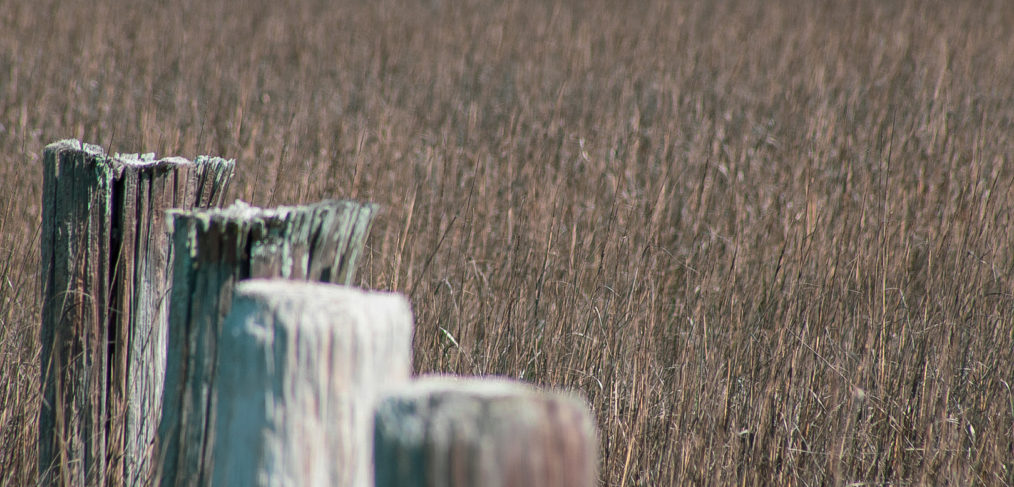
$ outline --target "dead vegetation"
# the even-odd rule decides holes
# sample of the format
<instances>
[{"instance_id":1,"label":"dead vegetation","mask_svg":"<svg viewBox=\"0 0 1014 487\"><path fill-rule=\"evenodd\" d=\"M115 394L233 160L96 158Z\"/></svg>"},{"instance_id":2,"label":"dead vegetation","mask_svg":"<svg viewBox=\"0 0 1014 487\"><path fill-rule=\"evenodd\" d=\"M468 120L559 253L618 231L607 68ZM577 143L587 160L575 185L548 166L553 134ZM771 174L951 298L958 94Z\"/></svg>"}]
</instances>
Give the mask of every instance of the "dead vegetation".
<instances>
[{"instance_id":1,"label":"dead vegetation","mask_svg":"<svg viewBox=\"0 0 1014 487\"><path fill-rule=\"evenodd\" d=\"M797 484L1014 484L1014 141L1014 11L1006 1L749 1L681 2L541 1L203 2L0 0L0 345L0 485L29 485L34 481L38 375L38 240L42 146L71 136L119 151L237 158L232 195L263 206L335 197L367 199L383 205L360 274L363 286L409 293L417 316L416 369L509 375L542 384L580 389L592 404L600 426L604 485Z\"/></svg>"}]
</instances>

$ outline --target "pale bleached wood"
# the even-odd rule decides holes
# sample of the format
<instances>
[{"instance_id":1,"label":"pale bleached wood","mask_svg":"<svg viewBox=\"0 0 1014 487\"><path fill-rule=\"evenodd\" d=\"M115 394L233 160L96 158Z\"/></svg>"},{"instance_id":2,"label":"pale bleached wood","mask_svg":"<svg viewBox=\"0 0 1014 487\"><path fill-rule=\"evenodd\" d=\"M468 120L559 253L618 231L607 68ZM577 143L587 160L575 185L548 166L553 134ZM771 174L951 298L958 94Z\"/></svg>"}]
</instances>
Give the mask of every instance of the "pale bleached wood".
<instances>
[{"instance_id":1,"label":"pale bleached wood","mask_svg":"<svg viewBox=\"0 0 1014 487\"><path fill-rule=\"evenodd\" d=\"M333 486L366 487L372 484L371 454L373 401L379 387L406 382L411 371L412 318L407 299L397 294L366 292L345 286L276 280L252 280L239 283L218 345L219 361L216 371L217 421L213 442L213 486Z\"/></svg>"},{"instance_id":2,"label":"pale bleached wood","mask_svg":"<svg viewBox=\"0 0 1014 487\"><path fill-rule=\"evenodd\" d=\"M95 485L140 485L146 480L148 456L158 418L164 365L166 314L162 302L168 282L168 243L163 210L217 204L233 171L233 161L205 157L193 162L180 158L155 159L153 155L106 155L102 148L67 139L47 146L44 151L42 254L43 316L40 335L43 399L39 417L39 453L40 481L44 484Z\"/></svg>"},{"instance_id":3,"label":"pale bleached wood","mask_svg":"<svg viewBox=\"0 0 1014 487\"><path fill-rule=\"evenodd\" d=\"M348 201L329 200L311 205L267 209L255 208L239 202L224 210L173 213L173 246L176 258L170 309L170 330L163 413L158 432L160 485L206 485L210 478L212 445L208 440L215 423L215 389L214 374L222 322L230 308L233 289L238 281L249 278L283 278L350 283L376 209L375 205Z\"/></svg>"},{"instance_id":4,"label":"pale bleached wood","mask_svg":"<svg viewBox=\"0 0 1014 487\"><path fill-rule=\"evenodd\" d=\"M460 487L473 486L496 487L591 487L597 484L597 444L594 425L589 408L583 400L570 394L540 390L517 381L488 378L456 378L448 376L432 376L413 381L410 385L388 391L379 398L375 419L374 456L376 487Z\"/></svg>"}]
</instances>

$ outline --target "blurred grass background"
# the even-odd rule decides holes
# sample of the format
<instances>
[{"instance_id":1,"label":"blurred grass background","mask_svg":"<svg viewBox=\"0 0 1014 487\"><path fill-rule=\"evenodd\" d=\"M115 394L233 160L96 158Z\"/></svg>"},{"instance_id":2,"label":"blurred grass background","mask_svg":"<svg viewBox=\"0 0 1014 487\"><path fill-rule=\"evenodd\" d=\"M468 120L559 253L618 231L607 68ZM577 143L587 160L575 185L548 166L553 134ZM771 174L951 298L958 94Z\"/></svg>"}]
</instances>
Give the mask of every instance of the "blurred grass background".
<instances>
[{"instance_id":1,"label":"blurred grass background","mask_svg":"<svg viewBox=\"0 0 1014 487\"><path fill-rule=\"evenodd\" d=\"M807 485L1014 484L1014 193L1014 9L1009 1L677 1L535 0L221 2L0 0L0 446L0 485L29 485L35 481L38 394L39 247L42 147L70 136L117 151L236 158L237 172L230 195L260 205L299 203L334 197L370 200L382 205L360 273L361 285L409 294L417 317L416 370L506 375L583 392L595 411L601 435L603 485L758 484Z\"/></svg>"}]
</instances>

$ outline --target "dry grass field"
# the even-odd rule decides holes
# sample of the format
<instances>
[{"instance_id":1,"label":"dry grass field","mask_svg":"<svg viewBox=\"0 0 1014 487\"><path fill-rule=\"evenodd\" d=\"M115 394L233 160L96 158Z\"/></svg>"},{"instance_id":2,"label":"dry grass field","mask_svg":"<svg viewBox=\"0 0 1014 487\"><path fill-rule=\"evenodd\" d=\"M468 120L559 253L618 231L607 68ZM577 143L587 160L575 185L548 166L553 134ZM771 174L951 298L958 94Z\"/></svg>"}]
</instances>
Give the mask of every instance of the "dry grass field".
<instances>
[{"instance_id":1,"label":"dry grass field","mask_svg":"<svg viewBox=\"0 0 1014 487\"><path fill-rule=\"evenodd\" d=\"M337 197L371 200L382 205L359 276L363 286L409 294L416 314L416 370L507 375L550 386L577 389L590 401L600 426L603 486L713 484L846 485L1012 485L1014 472L1014 9L1009 1L494 0L222 2L0 0L0 485L31 485L36 477L36 417L39 405L39 238L42 147L70 136L117 151L236 158L238 171L229 195L262 206Z\"/></svg>"}]
</instances>

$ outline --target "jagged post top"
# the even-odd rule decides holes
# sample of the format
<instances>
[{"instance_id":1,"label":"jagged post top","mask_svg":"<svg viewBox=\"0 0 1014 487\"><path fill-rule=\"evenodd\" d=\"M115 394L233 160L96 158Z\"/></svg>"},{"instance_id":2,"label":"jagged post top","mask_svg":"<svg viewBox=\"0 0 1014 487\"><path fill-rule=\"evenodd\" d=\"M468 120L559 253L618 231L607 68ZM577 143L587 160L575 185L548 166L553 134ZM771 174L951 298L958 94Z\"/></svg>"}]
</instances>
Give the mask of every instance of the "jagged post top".
<instances>
[{"instance_id":1,"label":"jagged post top","mask_svg":"<svg viewBox=\"0 0 1014 487\"><path fill-rule=\"evenodd\" d=\"M180 166L193 163L199 166L205 166L231 168L235 166L235 160L212 156L199 156L192 161L183 157L171 156L156 159L155 153L115 153L109 156L102 147L93 144L83 143L76 139L65 139L49 144L44 149L45 153L52 152L57 154L65 152L79 152L98 167L103 167L112 170L116 175L127 167L143 168L148 167L167 167ZM219 171L221 177L231 177L231 171Z\"/></svg>"},{"instance_id":2,"label":"jagged post top","mask_svg":"<svg viewBox=\"0 0 1014 487\"><path fill-rule=\"evenodd\" d=\"M257 208L238 200L226 209L209 209L168 212L167 224L180 246L179 255L187 254L196 261L223 259L242 264L240 277L282 277L351 284L377 209L376 204L347 200L327 200L305 205ZM222 235L227 235L229 250L224 253L207 246L217 247ZM199 251L206 246L206 252Z\"/></svg>"},{"instance_id":3,"label":"jagged post top","mask_svg":"<svg viewBox=\"0 0 1014 487\"><path fill-rule=\"evenodd\" d=\"M268 208L257 207L237 199L233 204L226 208L214 208L187 210L171 210L167 212L170 217L170 225L183 221L189 221L200 222L202 229L207 229L211 224L242 223L246 225L267 224L284 221L300 214L311 214L324 215L337 210L357 210L364 213L362 217L371 218L376 212L378 207L375 203L347 200L329 199L310 204L291 206L280 206Z\"/></svg>"}]
</instances>

